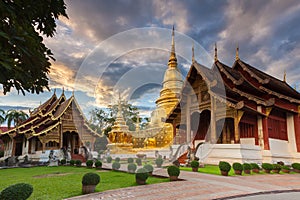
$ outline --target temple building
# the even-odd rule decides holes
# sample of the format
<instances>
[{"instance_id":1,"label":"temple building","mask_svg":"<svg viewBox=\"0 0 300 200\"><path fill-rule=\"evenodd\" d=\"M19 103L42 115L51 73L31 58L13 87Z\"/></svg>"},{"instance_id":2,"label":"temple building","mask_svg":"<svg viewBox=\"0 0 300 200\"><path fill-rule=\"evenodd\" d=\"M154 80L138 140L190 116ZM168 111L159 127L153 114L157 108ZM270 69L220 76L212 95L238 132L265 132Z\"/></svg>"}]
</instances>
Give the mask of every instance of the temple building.
<instances>
[{"instance_id":1,"label":"temple building","mask_svg":"<svg viewBox=\"0 0 300 200\"><path fill-rule=\"evenodd\" d=\"M289 163L300 161L300 94L287 84L285 74L283 81L263 72L240 59L237 48L235 61L232 68L219 61L217 55L217 47L215 47L215 56L212 68L208 68L198 63L194 58L182 89L180 102L176 105L168 116L166 122L171 124L177 129L173 131L173 136L180 139L177 143L190 145L201 162L216 164L221 160L226 160L230 162L274 162L283 161ZM186 152L177 157L181 160L186 156Z\"/></svg>"},{"instance_id":2,"label":"temple building","mask_svg":"<svg viewBox=\"0 0 300 200\"><path fill-rule=\"evenodd\" d=\"M38 161L45 152L46 151L53 150L68 149L72 159L78 159L85 160L80 154L80 148L83 147L93 151L95 139L100 136L91 129L90 128L73 94L68 100L65 96L64 93L58 98L55 93L46 102L42 104L30 113L30 117L13 128L7 131L0 133L0 136L5 145L5 150L4 157L19 156L28 155L28 158L34 161Z\"/></svg>"}]
</instances>

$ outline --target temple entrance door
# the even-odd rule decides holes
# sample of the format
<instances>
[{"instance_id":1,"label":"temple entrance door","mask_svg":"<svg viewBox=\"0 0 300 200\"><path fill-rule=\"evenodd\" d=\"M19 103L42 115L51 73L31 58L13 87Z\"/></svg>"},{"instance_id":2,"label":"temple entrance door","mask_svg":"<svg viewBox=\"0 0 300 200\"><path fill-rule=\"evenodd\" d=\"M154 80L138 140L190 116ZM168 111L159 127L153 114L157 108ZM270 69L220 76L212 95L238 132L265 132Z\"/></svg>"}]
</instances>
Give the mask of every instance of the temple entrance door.
<instances>
[{"instance_id":1,"label":"temple entrance door","mask_svg":"<svg viewBox=\"0 0 300 200\"><path fill-rule=\"evenodd\" d=\"M231 118L226 118L225 120L223 119L218 120L217 123L217 130L221 133L218 139L217 143L220 144L229 144L234 143L234 120Z\"/></svg>"},{"instance_id":2,"label":"temple entrance door","mask_svg":"<svg viewBox=\"0 0 300 200\"><path fill-rule=\"evenodd\" d=\"M208 140L210 139L205 137L209 135L210 134L206 134L209 133L211 113L210 110L204 110L200 113L196 112L192 114L191 119L191 130L196 133L195 134L193 139L193 143L196 140Z\"/></svg>"},{"instance_id":3,"label":"temple entrance door","mask_svg":"<svg viewBox=\"0 0 300 200\"><path fill-rule=\"evenodd\" d=\"M77 133L73 131L72 132L68 131L63 133L63 147L66 149L70 148L71 152L71 154L78 154L79 152L80 142L78 133Z\"/></svg>"},{"instance_id":4,"label":"temple entrance door","mask_svg":"<svg viewBox=\"0 0 300 200\"><path fill-rule=\"evenodd\" d=\"M15 152L15 156L19 156L23 154L22 153L23 143L21 142L16 142Z\"/></svg>"}]
</instances>

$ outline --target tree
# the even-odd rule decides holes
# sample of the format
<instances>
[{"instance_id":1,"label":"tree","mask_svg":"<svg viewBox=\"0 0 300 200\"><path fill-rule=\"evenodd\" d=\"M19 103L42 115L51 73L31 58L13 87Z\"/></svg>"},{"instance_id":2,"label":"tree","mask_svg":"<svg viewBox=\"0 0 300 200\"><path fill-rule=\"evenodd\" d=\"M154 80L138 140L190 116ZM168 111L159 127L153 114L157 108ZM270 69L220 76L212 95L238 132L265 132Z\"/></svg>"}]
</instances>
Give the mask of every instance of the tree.
<instances>
[{"instance_id":1,"label":"tree","mask_svg":"<svg viewBox=\"0 0 300 200\"><path fill-rule=\"evenodd\" d=\"M1 109L0 110L0 125L5 122L5 111Z\"/></svg>"},{"instance_id":2,"label":"tree","mask_svg":"<svg viewBox=\"0 0 300 200\"><path fill-rule=\"evenodd\" d=\"M7 120L8 128L12 127L11 126L12 121L15 127L19 125L22 121L26 120L29 116L24 112L20 110L8 110L6 115L5 120Z\"/></svg>"},{"instance_id":3,"label":"tree","mask_svg":"<svg viewBox=\"0 0 300 200\"><path fill-rule=\"evenodd\" d=\"M42 36L53 37L56 30L56 24L55 20L60 16L68 17L66 13L66 6L63 0L49 0L45 1L27 0L2 0L0 3L0 15L1 19L0 26L0 82L3 86L3 93L5 94L13 88L25 95L25 91L40 94L46 87L49 91L47 74L49 73L50 65L50 59L54 60L52 52L44 45Z\"/></svg>"},{"instance_id":4,"label":"tree","mask_svg":"<svg viewBox=\"0 0 300 200\"><path fill-rule=\"evenodd\" d=\"M108 124L111 124L107 121L108 119L108 117L109 113L103 109L101 109L95 108L95 109L89 112L90 116L91 116L90 121L90 127L98 133L99 133L103 132L101 131L106 128Z\"/></svg>"}]
</instances>

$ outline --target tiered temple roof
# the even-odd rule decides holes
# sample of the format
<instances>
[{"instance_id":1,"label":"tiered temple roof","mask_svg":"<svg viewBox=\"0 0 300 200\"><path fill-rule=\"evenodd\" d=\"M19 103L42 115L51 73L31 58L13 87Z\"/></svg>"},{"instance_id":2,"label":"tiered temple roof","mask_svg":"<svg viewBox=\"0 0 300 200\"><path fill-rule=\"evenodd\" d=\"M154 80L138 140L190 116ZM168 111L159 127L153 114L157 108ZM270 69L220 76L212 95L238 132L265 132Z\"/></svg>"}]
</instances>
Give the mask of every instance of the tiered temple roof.
<instances>
[{"instance_id":1,"label":"tiered temple roof","mask_svg":"<svg viewBox=\"0 0 300 200\"><path fill-rule=\"evenodd\" d=\"M187 75L185 83L182 92L182 97L179 103L175 107L168 117L167 122L170 122L177 117L181 110L180 106L186 105L186 97L184 94L188 89L187 84L192 84L198 74L201 76L208 86L210 95L215 96L218 100L223 102L230 106L238 109L242 109L262 115L267 113L258 110L257 106L269 107L271 106L283 110L296 113L300 113L300 93L299 93L287 84L285 80L282 81L272 76L267 74L248 64L237 57L237 58L232 67L230 67L222 63L216 58L212 68L210 69L198 63L194 59L192 65Z\"/></svg>"},{"instance_id":2,"label":"tiered temple roof","mask_svg":"<svg viewBox=\"0 0 300 200\"><path fill-rule=\"evenodd\" d=\"M100 136L91 129L88 125L87 121L82 112L73 94L68 100L65 96L64 91L58 99L55 93L45 102L31 112L30 113L30 117L26 120L19 124L18 126L4 132L0 133L0 135L7 135L5 134L13 135L17 133L20 134L25 134L27 138L34 136L38 136L44 134L46 134L59 126L62 122L61 118L68 108L75 110L79 112L81 117L82 123L85 129L93 135L96 136Z\"/></svg>"}]
</instances>

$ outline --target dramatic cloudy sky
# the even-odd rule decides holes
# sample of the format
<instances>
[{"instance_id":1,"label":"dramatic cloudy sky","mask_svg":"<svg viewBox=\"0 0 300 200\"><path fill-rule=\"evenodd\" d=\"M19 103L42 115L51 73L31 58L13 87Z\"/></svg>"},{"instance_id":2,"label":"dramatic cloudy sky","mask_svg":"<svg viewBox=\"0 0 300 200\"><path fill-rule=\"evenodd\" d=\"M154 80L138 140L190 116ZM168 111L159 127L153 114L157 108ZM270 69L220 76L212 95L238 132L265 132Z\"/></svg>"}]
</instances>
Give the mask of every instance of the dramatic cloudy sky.
<instances>
[{"instance_id":1,"label":"dramatic cloudy sky","mask_svg":"<svg viewBox=\"0 0 300 200\"><path fill-rule=\"evenodd\" d=\"M184 77L189 68L191 60L191 46L195 45L196 60L210 68L213 60L213 45L217 42L219 60L227 65L232 66L235 56L235 48L238 43L240 50L240 59L282 80L284 71L287 73L287 81L291 86L300 88L300 71L299 67L300 59L300 2L296 0L254 0L248 1L232 0L228 1L212 0L155 0L151 1L125 0L85 0L66 0L69 19L61 18L57 23L57 35L53 38L45 38L45 43L53 52L56 59L52 66L49 76L51 89L60 95L63 87L68 98L75 90L75 95L85 113L95 107L104 107L114 102L119 93L131 103L143 109L142 114L152 109L159 94L164 71L166 71L171 41L171 29L174 24L176 31L175 39L179 65L181 71ZM51 96L52 91L39 95L28 94L24 97L13 92L5 96L0 93L0 107L6 105L5 109L21 105L25 109L35 107Z\"/></svg>"}]
</instances>

